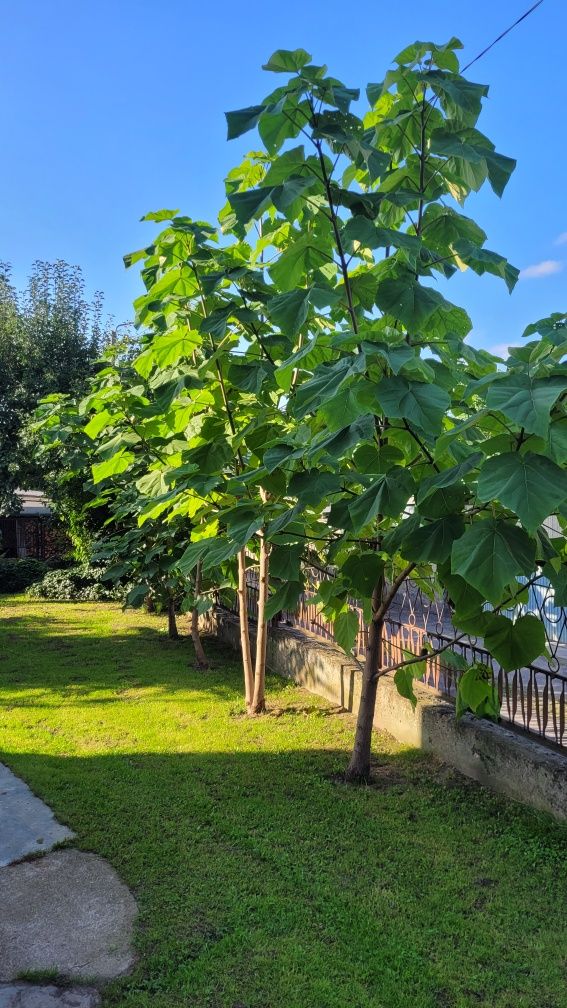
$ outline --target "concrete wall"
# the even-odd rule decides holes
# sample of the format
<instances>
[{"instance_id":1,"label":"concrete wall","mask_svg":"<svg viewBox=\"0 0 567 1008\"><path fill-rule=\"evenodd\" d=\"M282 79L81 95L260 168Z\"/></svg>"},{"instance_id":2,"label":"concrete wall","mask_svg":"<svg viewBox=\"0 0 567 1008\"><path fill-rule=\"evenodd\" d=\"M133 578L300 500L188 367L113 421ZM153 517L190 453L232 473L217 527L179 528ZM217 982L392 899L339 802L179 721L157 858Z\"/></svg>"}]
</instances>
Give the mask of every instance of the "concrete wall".
<instances>
[{"instance_id":1,"label":"concrete wall","mask_svg":"<svg viewBox=\"0 0 567 1008\"><path fill-rule=\"evenodd\" d=\"M429 751L480 783L534 808L547 812L559 819L567 820L567 757L515 732L468 715L456 722L454 706L417 683L414 687L418 702L414 710L409 701L400 696L391 677L386 676L379 682L375 727L386 731L403 743ZM335 646L309 634L290 628L270 629L266 662L272 671L356 714L360 696L360 671ZM204 628L240 650L238 620L233 614L220 609L209 615Z\"/></svg>"}]
</instances>

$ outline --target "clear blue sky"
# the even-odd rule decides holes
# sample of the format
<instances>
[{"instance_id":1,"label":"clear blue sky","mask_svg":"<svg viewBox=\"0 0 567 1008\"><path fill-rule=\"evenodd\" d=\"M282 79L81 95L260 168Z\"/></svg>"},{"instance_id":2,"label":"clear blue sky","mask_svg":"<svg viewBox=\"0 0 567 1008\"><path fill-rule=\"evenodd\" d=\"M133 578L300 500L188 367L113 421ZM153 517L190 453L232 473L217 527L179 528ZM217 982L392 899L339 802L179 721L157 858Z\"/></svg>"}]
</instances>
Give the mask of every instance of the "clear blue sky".
<instances>
[{"instance_id":1,"label":"clear blue sky","mask_svg":"<svg viewBox=\"0 0 567 1008\"><path fill-rule=\"evenodd\" d=\"M259 69L273 49L303 47L351 87L382 79L393 55L418 37L444 42L454 33L463 40L468 61L530 5L530 0L479 0L458 4L451 0L340 3L336 0L265 0L250 5L217 0L164 0L162 4L141 0L2 0L3 56L0 67L4 148L0 162L1 226L0 259L12 261L16 283L23 284L33 259L63 259L82 266L89 291L103 290L107 308L119 323L131 317L131 301L142 290L136 272L123 270L121 255L150 242L154 226L138 222L145 211L174 206L193 217L214 219L224 200L223 177L251 143L249 138L226 143L224 110L256 103L273 85L274 78ZM538 267L521 280L510 298L501 282L468 274L453 280L446 294L466 307L473 318L475 343L490 347L517 340L525 324L554 310L567 311L567 132L565 128L567 7L565 0L545 0L542 6L469 71L472 78L491 85L480 126L502 153L518 158L518 167L501 201L488 192L472 199L467 208L489 234L488 246L506 255L519 268Z\"/></svg>"}]
</instances>

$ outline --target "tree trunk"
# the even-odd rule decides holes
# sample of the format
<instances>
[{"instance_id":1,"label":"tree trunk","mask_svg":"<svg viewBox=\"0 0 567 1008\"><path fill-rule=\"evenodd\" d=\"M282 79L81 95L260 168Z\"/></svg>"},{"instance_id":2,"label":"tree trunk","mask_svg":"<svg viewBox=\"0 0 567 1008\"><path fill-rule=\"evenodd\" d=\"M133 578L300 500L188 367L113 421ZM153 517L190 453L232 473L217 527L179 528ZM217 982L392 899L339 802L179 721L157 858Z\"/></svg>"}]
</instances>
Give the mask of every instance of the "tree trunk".
<instances>
[{"instance_id":1,"label":"tree trunk","mask_svg":"<svg viewBox=\"0 0 567 1008\"><path fill-rule=\"evenodd\" d=\"M345 776L346 781L354 783L366 783L370 778L371 741L378 683L377 675L382 665L382 653L384 618L375 619L374 615L378 610L382 599L383 579L374 588L372 600L373 618L370 625L365 664L363 673L362 686L353 750Z\"/></svg>"},{"instance_id":2,"label":"tree trunk","mask_svg":"<svg viewBox=\"0 0 567 1008\"><path fill-rule=\"evenodd\" d=\"M238 598L240 633L245 689L245 700L248 711L253 701L254 687L254 675L251 652L247 603L246 558L245 550L238 552Z\"/></svg>"},{"instance_id":3,"label":"tree trunk","mask_svg":"<svg viewBox=\"0 0 567 1008\"><path fill-rule=\"evenodd\" d=\"M175 606L175 602L174 598L171 594L168 599L168 637L172 640L177 640L179 637L176 621Z\"/></svg>"},{"instance_id":4,"label":"tree trunk","mask_svg":"<svg viewBox=\"0 0 567 1008\"><path fill-rule=\"evenodd\" d=\"M265 699L265 675L268 625L265 616L266 605L268 597L269 579L269 558L270 548L263 533L260 537L259 566L259 585L256 646L253 701L250 713L257 714L262 713L266 710Z\"/></svg>"},{"instance_id":5,"label":"tree trunk","mask_svg":"<svg viewBox=\"0 0 567 1008\"><path fill-rule=\"evenodd\" d=\"M191 635L195 653L195 663L198 668L204 669L209 668L209 663L205 654L200 635L198 623L199 614L196 608L193 608L191 612ZM196 599L200 593L201 587L201 565L199 561L196 567L194 593Z\"/></svg>"}]
</instances>

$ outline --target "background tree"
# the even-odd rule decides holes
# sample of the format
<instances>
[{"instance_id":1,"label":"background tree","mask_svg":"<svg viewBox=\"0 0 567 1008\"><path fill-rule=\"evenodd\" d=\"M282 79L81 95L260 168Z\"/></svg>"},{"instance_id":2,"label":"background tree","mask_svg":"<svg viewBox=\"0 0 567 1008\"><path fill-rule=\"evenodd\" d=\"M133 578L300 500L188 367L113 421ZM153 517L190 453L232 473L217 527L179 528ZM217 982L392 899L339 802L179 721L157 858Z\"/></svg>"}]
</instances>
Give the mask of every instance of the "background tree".
<instances>
[{"instance_id":1,"label":"background tree","mask_svg":"<svg viewBox=\"0 0 567 1008\"><path fill-rule=\"evenodd\" d=\"M14 492L17 487L43 488L42 471L35 463L33 446L24 435L26 424L41 397L54 393L79 394L85 386L103 347L110 337L110 327L102 318L102 295L98 292L90 303L86 298L82 271L62 261L51 263L37 261L34 265L26 289L19 294L11 282L9 264L0 265L0 507L18 507Z\"/></svg>"}]
</instances>

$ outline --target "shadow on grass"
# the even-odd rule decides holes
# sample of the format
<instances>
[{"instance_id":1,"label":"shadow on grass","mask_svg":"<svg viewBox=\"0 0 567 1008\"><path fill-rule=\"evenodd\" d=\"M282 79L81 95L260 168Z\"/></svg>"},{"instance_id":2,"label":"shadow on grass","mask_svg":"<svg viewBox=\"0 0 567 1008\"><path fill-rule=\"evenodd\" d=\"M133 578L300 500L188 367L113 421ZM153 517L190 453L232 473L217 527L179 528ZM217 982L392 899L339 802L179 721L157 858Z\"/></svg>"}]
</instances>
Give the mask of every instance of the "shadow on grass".
<instances>
[{"instance_id":1,"label":"shadow on grass","mask_svg":"<svg viewBox=\"0 0 567 1008\"><path fill-rule=\"evenodd\" d=\"M416 752L380 753L373 786L353 789L339 782L351 743L350 722L329 717L327 707L277 679L270 681L271 717L241 720L242 678L236 654L213 641L206 643L216 666L209 673L194 670L189 642L167 642L154 618L124 626L118 610L89 604L69 609L69 619L45 603L2 625L0 688L3 699L4 760L77 834L77 844L107 857L134 892L140 908L137 936L140 959L133 975L114 984L105 995L105 1008L444 1008L564 1008L565 893L567 886L564 828L545 817L497 798Z\"/></svg>"},{"instance_id":2,"label":"shadow on grass","mask_svg":"<svg viewBox=\"0 0 567 1008\"><path fill-rule=\"evenodd\" d=\"M401 1008L461 1008L466 1005L562 1008L564 955L565 830L550 820L495 798L475 785L410 753L381 757L377 786L354 789L335 781L346 757L342 749L289 749L285 751L174 752L170 753L131 752L83 757L4 752L0 757L52 805L58 817L78 833L77 844L107 857L134 891L140 907L137 938L140 957L135 973L111 987L106 1004L129 1008L266 1006L276 1008L397 1006Z\"/></svg>"},{"instance_id":3,"label":"shadow on grass","mask_svg":"<svg viewBox=\"0 0 567 1008\"><path fill-rule=\"evenodd\" d=\"M179 640L170 640L164 632L165 617L146 616L144 625L130 624L125 633L114 630L116 618L126 618L113 604L87 603L68 608L76 616L73 623L60 614L61 603L29 602L31 606L42 606L42 612L29 612L27 601L25 612L14 615L2 615L0 622L0 686L10 694L0 704L34 707L43 706L38 694L54 690L63 692L61 703L65 705L107 705L122 702L126 691L140 687L158 687L161 694L174 694L181 690L206 690L219 698L238 698L241 691L241 673L238 658L230 647L220 644L216 638L204 638L203 643L212 663L210 670L197 669L190 636L181 634ZM91 625L93 612L97 614L99 626L94 634ZM114 695L98 696L94 694L109 691Z\"/></svg>"}]
</instances>

